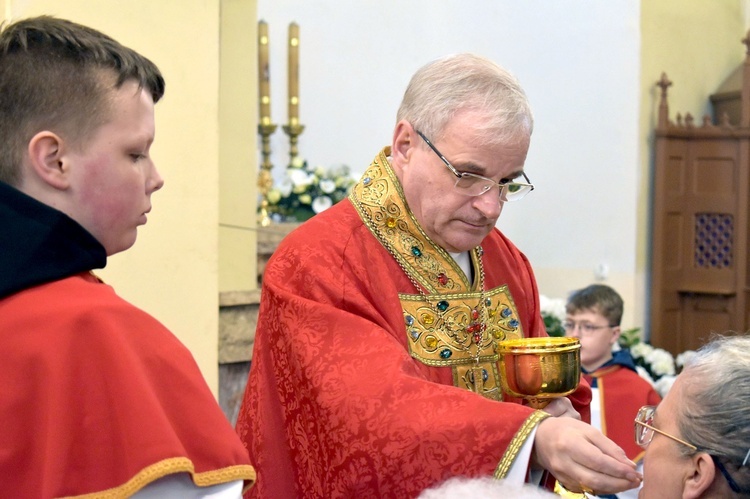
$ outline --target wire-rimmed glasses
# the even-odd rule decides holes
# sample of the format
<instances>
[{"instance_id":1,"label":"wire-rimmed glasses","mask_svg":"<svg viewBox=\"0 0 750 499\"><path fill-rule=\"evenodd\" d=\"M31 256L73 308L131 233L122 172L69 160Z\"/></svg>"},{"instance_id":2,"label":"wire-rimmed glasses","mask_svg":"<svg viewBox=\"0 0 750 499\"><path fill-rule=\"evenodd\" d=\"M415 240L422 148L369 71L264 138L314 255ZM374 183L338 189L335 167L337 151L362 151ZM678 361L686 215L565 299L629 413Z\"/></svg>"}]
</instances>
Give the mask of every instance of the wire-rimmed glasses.
<instances>
[{"instance_id":1,"label":"wire-rimmed glasses","mask_svg":"<svg viewBox=\"0 0 750 499\"><path fill-rule=\"evenodd\" d=\"M530 183L528 176L522 172L521 174L526 182L518 182L514 179L498 182L483 176L467 172L459 172L419 130L415 130L416 132L442 161L456 178L455 188L464 195L475 197L484 194L494 187L498 186L500 199L503 201L515 201L522 198L534 189L534 185Z\"/></svg>"},{"instance_id":2,"label":"wire-rimmed glasses","mask_svg":"<svg viewBox=\"0 0 750 499\"><path fill-rule=\"evenodd\" d=\"M566 334L573 333L577 327L582 336L587 336L591 335L597 331L601 329L611 328L618 327L615 325L596 325L586 322L577 322L569 320L565 320L562 324L563 329L565 330Z\"/></svg>"},{"instance_id":3,"label":"wire-rimmed glasses","mask_svg":"<svg viewBox=\"0 0 750 499\"><path fill-rule=\"evenodd\" d=\"M658 433L671 439L691 449L696 452L705 452L694 445L687 442L673 435L658 429L653 426L653 418L655 410L655 406L643 406L639 410L635 419L635 440L638 445L644 448L648 446L653 438L654 433ZM731 489L736 493L749 493L738 485L718 458L710 453L706 452L711 457L715 465L727 481Z\"/></svg>"}]
</instances>

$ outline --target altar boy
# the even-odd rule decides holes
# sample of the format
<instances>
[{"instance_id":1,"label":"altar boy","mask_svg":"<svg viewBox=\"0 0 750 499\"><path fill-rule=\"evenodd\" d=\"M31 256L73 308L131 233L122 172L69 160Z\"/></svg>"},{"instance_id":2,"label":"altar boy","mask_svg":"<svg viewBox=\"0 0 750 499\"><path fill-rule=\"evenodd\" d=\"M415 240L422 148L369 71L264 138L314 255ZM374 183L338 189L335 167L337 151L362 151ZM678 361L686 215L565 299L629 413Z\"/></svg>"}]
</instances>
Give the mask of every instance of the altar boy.
<instances>
[{"instance_id":1,"label":"altar boy","mask_svg":"<svg viewBox=\"0 0 750 499\"><path fill-rule=\"evenodd\" d=\"M630 459L637 462L643 457L643 449L635 443L633 436L633 421L640 407L647 405L656 405L662 400L650 383L637 374L633 359L628 350L614 350L621 333L620 325L623 311L623 300L615 290L605 285L595 284L573 292L566 303L566 318L563 324L566 336L579 338L581 343L581 364L584 377L592 387L591 423L621 447ZM627 492L618 494L619 498L629 497Z\"/></svg>"}]
</instances>

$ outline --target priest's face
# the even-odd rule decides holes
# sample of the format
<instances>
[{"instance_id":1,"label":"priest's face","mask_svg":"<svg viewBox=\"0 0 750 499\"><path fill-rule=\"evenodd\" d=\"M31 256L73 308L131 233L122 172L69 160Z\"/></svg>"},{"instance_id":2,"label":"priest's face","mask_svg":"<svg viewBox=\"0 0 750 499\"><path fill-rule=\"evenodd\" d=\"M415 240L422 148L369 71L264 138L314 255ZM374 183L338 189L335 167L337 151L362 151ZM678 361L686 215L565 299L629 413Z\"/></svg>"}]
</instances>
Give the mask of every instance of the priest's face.
<instances>
[{"instance_id":1,"label":"priest's face","mask_svg":"<svg viewBox=\"0 0 750 499\"><path fill-rule=\"evenodd\" d=\"M498 186L478 196L468 196L455 187L457 177L425 142L408 122L402 121L397 125L393 145L394 166L401 182L406 200L412 212L428 236L445 250L451 252L464 252L479 245L494 227L502 209ZM458 172L467 172L489 178L496 182L516 178L521 175L530 140L526 135L513 145L486 145L477 138L473 125L483 118L476 112L466 111L457 115L438 138L427 137Z\"/></svg>"}]
</instances>

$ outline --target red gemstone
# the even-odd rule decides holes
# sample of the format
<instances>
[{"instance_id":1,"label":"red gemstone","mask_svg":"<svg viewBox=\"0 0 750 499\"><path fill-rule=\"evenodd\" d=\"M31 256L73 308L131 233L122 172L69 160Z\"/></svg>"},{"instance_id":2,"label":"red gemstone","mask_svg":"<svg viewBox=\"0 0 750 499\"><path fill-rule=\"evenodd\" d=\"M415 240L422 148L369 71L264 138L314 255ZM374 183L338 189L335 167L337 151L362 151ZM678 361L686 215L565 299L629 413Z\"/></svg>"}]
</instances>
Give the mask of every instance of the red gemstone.
<instances>
[{"instance_id":1,"label":"red gemstone","mask_svg":"<svg viewBox=\"0 0 750 499\"><path fill-rule=\"evenodd\" d=\"M448 278L446 274L444 273L440 273L438 276L438 281L441 285L445 286L448 282Z\"/></svg>"}]
</instances>

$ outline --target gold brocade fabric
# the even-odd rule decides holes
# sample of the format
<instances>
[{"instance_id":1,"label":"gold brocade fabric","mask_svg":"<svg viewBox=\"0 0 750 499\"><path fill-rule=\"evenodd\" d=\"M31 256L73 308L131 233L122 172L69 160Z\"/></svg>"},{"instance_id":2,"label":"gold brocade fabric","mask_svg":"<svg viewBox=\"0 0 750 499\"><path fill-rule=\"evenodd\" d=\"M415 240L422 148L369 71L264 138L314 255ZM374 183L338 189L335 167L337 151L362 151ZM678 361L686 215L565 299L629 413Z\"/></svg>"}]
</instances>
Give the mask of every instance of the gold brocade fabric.
<instances>
[{"instance_id":1,"label":"gold brocade fabric","mask_svg":"<svg viewBox=\"0 0 750 499\"><path fill-rule=\"evenodd\" d=\"M506 285L481 292L480 251L474 250L470 252L475 278L472 284L452 257L426 235L408 208L399 182L388 161L390 148L386 146L375 159L351 193L350 199L369 230L393 256L412 282L422 288L424 294L399 294L404 316L405 331L411 356L426 365L453 368L453 385L477 392L490 399L500 400L502 396L495 346L498 341L524 337L515 304ZM478 315L484 327L478 331L471 327L477 320Z\"/></svg>"}]
</instances>

